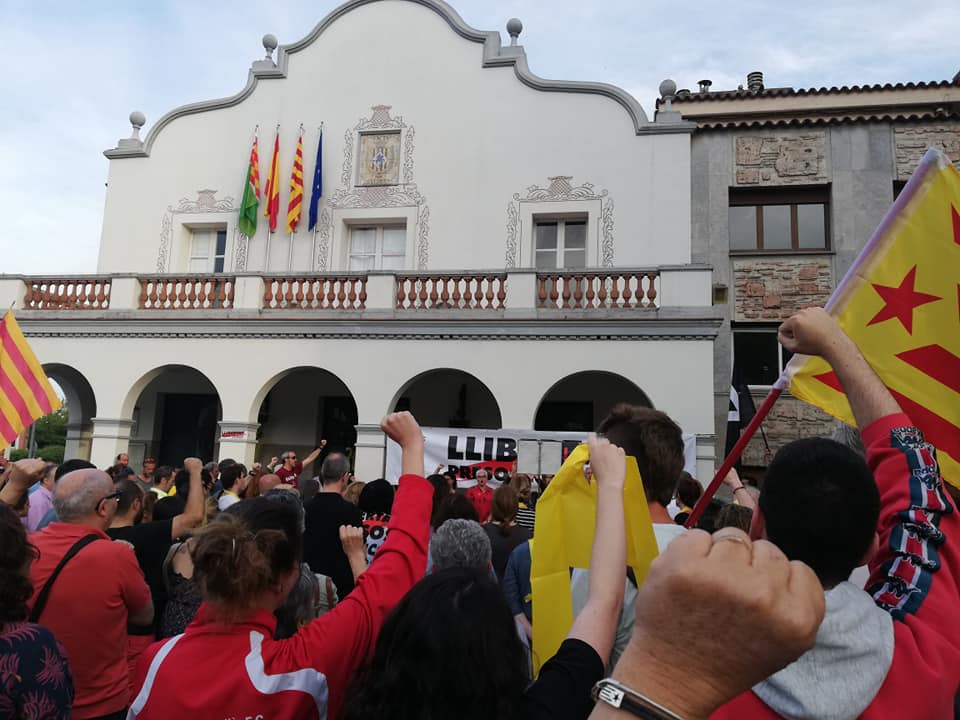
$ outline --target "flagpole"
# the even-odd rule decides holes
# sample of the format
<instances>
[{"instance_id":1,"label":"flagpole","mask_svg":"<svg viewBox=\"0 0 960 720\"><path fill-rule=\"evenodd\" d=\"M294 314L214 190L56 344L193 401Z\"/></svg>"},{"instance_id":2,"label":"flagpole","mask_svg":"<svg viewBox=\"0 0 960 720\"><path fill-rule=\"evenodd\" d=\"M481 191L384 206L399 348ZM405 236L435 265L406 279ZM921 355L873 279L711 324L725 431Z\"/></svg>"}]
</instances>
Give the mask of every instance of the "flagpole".
<instances>
[{"instance_id":1,"label":"flagpole","mask_svg":"<svg viewBox=\"0 0 960 720\"><path fill-rule=\"evenodd\" d=\"M36 441L35 432L36 420L30 425L30 431L28 445L28 458L33 458L35 453L36 445Z\"/></svg>"},{"instance_id":2,"label":"flagpole","mask_svg":"<svg viewBox=\"0 0 960 720\"><path fill-rule=\"evenodd\" d=\"M774 386L757 411L724 461L711 482L695 505L684 525L687 528L694 527L722 483L727 474L739 459L747 445L782 393L782 388Z\"/></svg>"}]
</instances>

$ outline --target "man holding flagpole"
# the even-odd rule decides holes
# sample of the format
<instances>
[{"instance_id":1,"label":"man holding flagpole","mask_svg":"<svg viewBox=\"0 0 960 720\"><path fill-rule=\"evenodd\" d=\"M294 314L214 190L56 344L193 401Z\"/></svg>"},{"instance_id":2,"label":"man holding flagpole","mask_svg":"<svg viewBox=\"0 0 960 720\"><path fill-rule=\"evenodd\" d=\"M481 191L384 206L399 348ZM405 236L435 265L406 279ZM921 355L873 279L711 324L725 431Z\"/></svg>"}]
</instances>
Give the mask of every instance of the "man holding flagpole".
<instances>
[{"instance_id":1,"label":"man holding flagpole","mask_svg":"<svg viewBox=\"0 0 960 720\"><path fill-rule=\"evenodd\" d=\"M780 342L791 352L824 359L830 365L849 403L867 450L866 463L852 450L822 437L796 441L782 448L769 467L750 537L772 541L792 560L804 561L818 575L826 596L826 614L813 649L717 711L713 720L795 717L812 718L950 718L960 678L960 624L955 621L960 602L960 516L949 502L937 462L937 453L871 367L859 349L828 313L813 307L794 315L780 327ZM869 561L870 581L866 592L846 580L851 570Z\"/></svg>"}]
</instances>

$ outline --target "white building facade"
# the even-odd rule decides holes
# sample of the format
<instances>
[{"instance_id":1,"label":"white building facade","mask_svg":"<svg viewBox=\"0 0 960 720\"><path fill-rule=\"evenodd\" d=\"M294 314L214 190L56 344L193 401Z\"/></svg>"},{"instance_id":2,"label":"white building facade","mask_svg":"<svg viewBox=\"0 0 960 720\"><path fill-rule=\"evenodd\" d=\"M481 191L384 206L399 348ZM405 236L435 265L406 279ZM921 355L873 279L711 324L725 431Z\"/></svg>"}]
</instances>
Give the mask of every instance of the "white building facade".
<instances>
[{"instance_id":1,"label":"white building facade","mask_svg":"<svg viewBox=\"0 0 960 720\"><path fill-rule=\"evenodd\" d=\"M133 135L105 153L111 163L96 277L0 277L0 301L17 303L19 320L42 364L67 394L70 416L67 456L88 456L101 467L127 449L134 464L146 454L176 465L187 454L252 462L288 449L308 453L322 438L352 453L359 478L370 480L384 472L384 439L377 422L395 407L410 409L425 426L590 430L618 399L653 404L697 436L699 477L706 480L714 465L714 342L722 317L712 306L711 267L691 263L691 124L666 111L652 123L633 97L610 85L542 80L528 70L517 20L509 23L510 45L498 33L473 30L448 6L436 0L352 0L334 11L300 41L284 46L265 36L266 57L253 63L246 87L233 97L179 107L155 122L141 141L142 114L132 113ZM261 188L268 177L276 132L279 138L280 215L276 232L269 232L261 197L257 230L249 239L238 230L240 202L253 138L258 135ZM303 218L293 234L284 230L295 147L303 131ZM308 211L322 125L322 192L315 229L308 231Z\"/></svg>"}]
</instances>

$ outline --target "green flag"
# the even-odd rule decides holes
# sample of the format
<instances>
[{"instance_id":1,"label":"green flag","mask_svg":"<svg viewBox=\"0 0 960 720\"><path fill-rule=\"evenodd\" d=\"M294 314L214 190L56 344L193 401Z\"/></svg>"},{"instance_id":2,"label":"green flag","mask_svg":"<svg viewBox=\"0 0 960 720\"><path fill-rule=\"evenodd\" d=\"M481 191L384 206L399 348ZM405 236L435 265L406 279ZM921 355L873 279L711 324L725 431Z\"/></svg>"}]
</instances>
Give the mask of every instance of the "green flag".
<instances>
[{"instance_id":1,"label":"green flag","mask_svg":"<svg viewBox=\"0 0 960 720\"><path fill-rule=\"evenodd\" d=\"M258 142L256 135L253 141L246 180L240 207L239 220L238 224L240 232L250 238L256 234L258 210L260 199Z\"/></svg>"}]
</instances>

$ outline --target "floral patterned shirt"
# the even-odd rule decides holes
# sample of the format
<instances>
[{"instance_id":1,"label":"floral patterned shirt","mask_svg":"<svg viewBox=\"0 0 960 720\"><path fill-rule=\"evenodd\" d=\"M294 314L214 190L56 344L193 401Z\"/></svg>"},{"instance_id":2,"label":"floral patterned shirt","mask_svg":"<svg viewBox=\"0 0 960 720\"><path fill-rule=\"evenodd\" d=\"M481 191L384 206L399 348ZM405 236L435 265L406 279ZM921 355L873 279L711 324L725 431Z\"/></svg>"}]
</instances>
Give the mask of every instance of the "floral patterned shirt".
<instances>
[{"instance_id":1,"label":"floral patterned shirt","mask_svg":"<svg viewBox=\"0 0 960 720\"><path fill-rule=\"evenodd\" d=\"M66 655L61 645L48 629L40 625L24 622L3 624L0 634L0 717L21 720L70 720L74 695L73 681Z\"/></svg>"}]
</instances>

